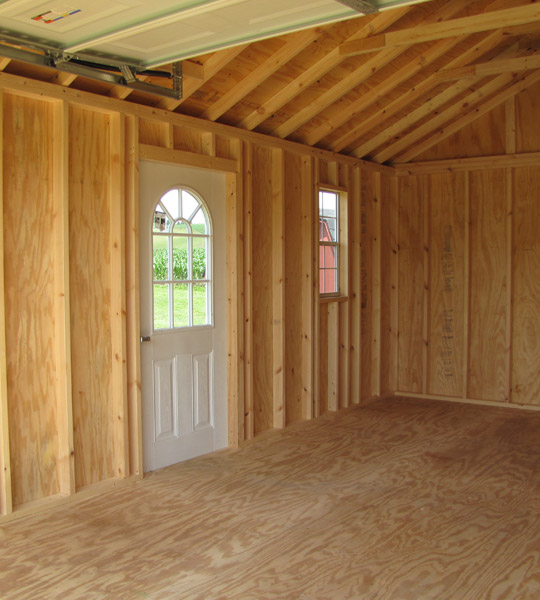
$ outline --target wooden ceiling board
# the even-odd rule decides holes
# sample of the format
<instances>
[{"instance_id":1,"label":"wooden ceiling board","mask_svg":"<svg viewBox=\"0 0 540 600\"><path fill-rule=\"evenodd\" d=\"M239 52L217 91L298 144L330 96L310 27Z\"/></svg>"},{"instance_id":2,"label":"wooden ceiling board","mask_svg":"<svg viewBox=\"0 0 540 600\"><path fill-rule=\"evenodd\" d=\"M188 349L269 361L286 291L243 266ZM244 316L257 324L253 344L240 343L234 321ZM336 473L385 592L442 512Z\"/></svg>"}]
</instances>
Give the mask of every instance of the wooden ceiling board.
<instances>
[{"instance_id":1,"label":"wooden ceiling board","mask_svg":"<svg viewBox=\"0 0 540 600\"><path fill-rule=\"evenodd\" d=\"M445 71L485 63L534 55L540 51L540 22L531 11L520 9L531 5L530 0L433 0L419 4L396 9L202 55L192 59L201 66L200 72L187 70L183 81L184 95L179 101L8 59L0 61L0 71L71 87L223 123L378 162L391 163L438 156L434 143L450 149L469 131L475 131L474 120L488 121L501 113L501 104L523 89L535 85L540 69L525 71L523 61L510 63L516 72L498 73L485 77L467 78L470 69L452 74L459 79L443 81ZM497 29L387 48L371 53L349 56L341 54L340 47L346 42L421 27L428 32L430 25L483 14L487 11L514 9L521 14L531 13L531 21L510 27L504 24ZM475 144L482 149L500 148L499 140L493 143ZM145 77L147 82L160 84L159 79ZM160 80L164 87L171 87L171 81ZM455 127L465 128L461 134Z\"/></svg>"}]
</instances>

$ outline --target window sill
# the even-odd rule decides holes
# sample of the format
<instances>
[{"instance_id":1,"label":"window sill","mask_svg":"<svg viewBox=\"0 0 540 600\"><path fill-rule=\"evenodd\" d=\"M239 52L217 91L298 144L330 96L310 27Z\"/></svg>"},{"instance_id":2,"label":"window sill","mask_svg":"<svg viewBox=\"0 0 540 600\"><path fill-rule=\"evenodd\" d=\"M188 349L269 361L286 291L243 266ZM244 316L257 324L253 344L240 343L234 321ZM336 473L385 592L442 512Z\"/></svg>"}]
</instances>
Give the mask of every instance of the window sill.
<instances>
[{"instance_id":1,"label":"window sill","mask_svg":"<svg viewBox=\"0 0 540 600\"><path fill-rule=\"evenodd\" d=\"M348 301L348 296L343 296L339 295L337 296L325 296L319 297L319 303L322 304L330 303L335 302L344 302Z\"/></svg>"}]
</instances>

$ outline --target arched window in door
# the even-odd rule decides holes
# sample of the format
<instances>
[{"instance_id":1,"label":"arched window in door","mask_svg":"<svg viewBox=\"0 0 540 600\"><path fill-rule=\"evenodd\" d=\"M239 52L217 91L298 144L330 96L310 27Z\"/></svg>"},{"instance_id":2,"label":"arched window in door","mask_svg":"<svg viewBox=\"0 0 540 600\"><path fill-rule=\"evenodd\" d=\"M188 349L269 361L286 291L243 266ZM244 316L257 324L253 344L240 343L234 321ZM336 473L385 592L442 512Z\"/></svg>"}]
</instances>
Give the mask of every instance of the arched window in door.
<instances>
[{"instance_id":1,"label":"arched window in door","mask_svg":"<svg viewBox=\"0 0 540 600\"><path fill-rule=\"evenodd\" d=\"M211 229L207 210L202 199L192 190L182 187L178 187L170 190L163 195L154 209L152 229L153 275L153 331L168 329L212 325L211 290Z\"/></svg>"}]
</instances>

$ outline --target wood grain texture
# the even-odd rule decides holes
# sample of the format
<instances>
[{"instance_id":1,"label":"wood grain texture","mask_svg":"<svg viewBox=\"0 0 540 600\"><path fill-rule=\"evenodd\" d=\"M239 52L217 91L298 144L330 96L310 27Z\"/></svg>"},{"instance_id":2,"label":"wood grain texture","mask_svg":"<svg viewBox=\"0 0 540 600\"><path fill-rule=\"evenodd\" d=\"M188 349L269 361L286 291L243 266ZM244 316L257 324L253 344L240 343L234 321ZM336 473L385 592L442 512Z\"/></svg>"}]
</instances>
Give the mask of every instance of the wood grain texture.
<instances>
[{"instance_id":1,"label":"wood grain texture","mask_svg":"<svg viewBox=\"0 0 540 600\"><path fill-rule=\"evenodd\" d=\"M255 434L273 428L273 378L272 337L272 301L273 297L272 254L272 151L262 146L253 145L252 168L252 246L253 266L252 280L253 374L253 395L254 429Z\"/></svg>"},{"instance_id":2,"label":"wood grain texture","mask_svg":"<svg viewBox=\"0 0 540 600\"><path fill-rule=\"evenodd\" d=\"M318 414L320 415L328 411L329 377L329 354L328 350L329 346L329 308L330 304L326 303L320 303L318 313L318 376Z\"/></svg>"},{"instance_id":3,"label":"wood grain texture","mask_svg":"<svg viewBox=\"0 0 540 600\"><path fill-rule=\"evenodd\" d=\"M70 280L74 435L76 486L80 488L114 476L114 430L112 388L111 305L110 192L110 124L108 116L72 107L70 113L70 215Z\"/></svg>"},{"instance_id":4,"label":"wood grain texture","mask_svg":"<svg viewBox=\"0 0 540 600\"><path fill-rule=\"evenodd\" d=\"M373 304L372 293L372 278L373 274L372 261L373 251L372 247L373 231L373 199L375 194L374 175L364 172L361 179L360 200L361 219L360 224L361 230L360 234L361 238L361 312L360 316L361 326L361 362L362 366L361 389L361 401L365 401L372 397L372 373L371 369L372 359L372 308Z\"/></svg>"},{"instance_id":5,"label":"wood grain texture","mask_svg":"<svg viewBox=\"0 0 540 600\"><path fill-rule=\"evenodd\" d=\"M4 210L3 215L7 374L9 429L11 460L13 505L21 505L59 492L57 465L58 456L57 413L55 371L56 367L54 315L55 310L54 267L53 203L51 174L53 170L51 141L52 137L53 113L51 104L14 96L4 95L4 136L5 150L3 159L4 167Z\"/></svg>"},{"instance_id":6,"label":"wood grain texture","mask_svg":"<svg viewBox=\"0 0 540 600\"><path fill-rule=\"evenodd\" d=\"M397 302L398 285L397 256L397 199L394 185L395 179L384 175L381 179L381 344L380 348L381 364L381 395L390 392L394 393L397 389L397 360L398 340L396 322L398 309Z\"/></svg>"},{"instance_id":7,"label":"wood grain texture","mask_svg":"<svg viewBox=\"0 0 540 600\"><path fill-rule=\"evenodd\" d=\"M351 168L350 181L350 192L348 200L349 222L349 265L350 283L348 307L349 311L349 367L350 381L349 386L350 404L358 404L360 400L361 356L361 326L360 322L361 304L361 235L360 184L361 171L357 168Z\"/></svg>"},{"instance_id":8,"label":"wood grain texture","mask_svg":"<svg viewBox=\"0 0 540 600\"><path fill-rule=\"evenodd\" d=\"M537 118L539 106L540 82L515 97L516 109L515 108L516 130L516 151L521 152L540 151L540 124Z\"/></svg>"},{"instance_id":9,"label":"wood grain texture","mask_svg":"<svg viewBox=\"0 0 540 600\"><path fill-rule=\"evenodd\" d=\"M3 525L0 530L0 587L5 600L34 598L95 599L108 597L198 600L357 599L374 600L469 600L474 598L535 600L539 593L540 568L538 563L540 464L540 415L524 411L407 399L390 399L297 425L233 451L203 457L156 472L133 486L113 491L100 499L86 500L32 518Z\"/></svg>"},{"instance_id":10,"label":"wood grain texture","mask_svg":"<svg viewBox=\"0 0 540 600\"><path fill-rule=\"evenodd\" d=\"M398 178L399 214L399 304L398 371L397 389L406 392L421 393L423 388L423 365L422 358L424 345L423 336L424 265L423 222L423 200L427 195L427 177Z\"/></svg>"},{"instance_id":11,"label":"wood grain texture","mask_svg":"<svg viewBox=\"0 0 540 600\"><path fill-rule=\"evenodd\" d=\"M470 188L471 231L470 251L471 265L470 290L470 301L469 390L468 397L486 400L501 401L507 400L507 376L506 321L507 301L506 210L506 170L474 172L469 174Z\"/></svg>"},{"instance_id":12,"label":"wood grain texture","mask_svg":"<svg viewBox=\"0 0 540 600\"><path fill-rule=\"evenodd\" d=\"M168 138L169 124L153 120L139 119L139 143L162 147L167 147L169 142Z\"/></svg>"},{"instance_id":13,"label":"wood grain texture","mask_svg":"<svg viewBox=\"0 0 540 600\"><path fill-rule=\"evenodd\" d=\"M430 250L431 285L430 291L429 383L428 387L429 393L459 397L462 393L463 381L463 355L464 257L464 174L430 176L431 191L430 204L431 215Z\"/></svg>"},{"instance_id":14,"label":"wood grain texture","mask_svg":"<svg viewBox=\"0 0 540 600\"><path fill-rule=\"evenodd\" d=\"M538 366L540 362L540 331L538 325L538 315L540 311L540 167L514 169L513 236L513 287L512 388L512 401L522 404L540 404L540 379L538 375Z\"/></svg>"},{"instance_id":15,"label":"wood grain texture","mask_svg":"<svg viewBox=\"0 0 540 600\"><path fill-rule=\"evenodd\" d=\"M285 332L285 399L286 403L285 412L287 424L302 420L304 416L303 403L303 378L302 365L304 348L302 343L303 323L303 249L302 213L303 181L303 158L299 155L284 153L284 207L285 247L285 321L287 325Z\"/></svg>"}]
</instances>

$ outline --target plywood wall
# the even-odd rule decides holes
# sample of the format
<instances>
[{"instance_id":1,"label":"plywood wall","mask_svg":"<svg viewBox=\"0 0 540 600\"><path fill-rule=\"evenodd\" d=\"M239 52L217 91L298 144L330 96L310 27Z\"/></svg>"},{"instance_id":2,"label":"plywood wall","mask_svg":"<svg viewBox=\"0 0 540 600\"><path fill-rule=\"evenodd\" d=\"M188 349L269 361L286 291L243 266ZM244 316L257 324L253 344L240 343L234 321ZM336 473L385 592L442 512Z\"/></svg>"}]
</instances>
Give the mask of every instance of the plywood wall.
<instances>
[{"instance_id":1,"label":"plywood wall","mask_svg":"<svg viewBox=\"0 0 540 600\"><path fill-rule=\"evenodd\" d=\"M106 99L96 105L93 97L82 92L69 101L53 86L46 85L34 96L22 88L0 93L1 169L0 285L0 452L0 514L15 516L107 487L142 475L140 398L137 167L140 158L228 172L227 205L229 336L229 444L233 446L268 431L369 400L395 387L397 343L397 184L391 169L377 169L358 161L250 133L237 136L235 130L214 124L211 129L193 119ZM341 201L340 296L320 300L318 274L318 192L321 187L338 190Z\"/></svg>"},{"instance_id":2,"label":"plywood wall","mask_svg":"<svg viewBox=\"0 0 540 600\"><path fill-rule=\"evenodd\" d=\"M540 168L502 168L447 174L420 175L399 179L399 311L398 390L402 392L497 402L536 405L540 403L538 368L540 338L537 334L538 312L540 308L540 289L537 284L540 276L539 248L540 216L537 199L540 195Z\"/></svg>"}]
</instances>

